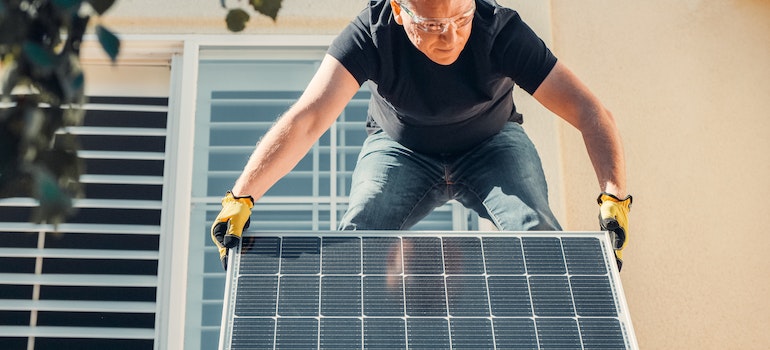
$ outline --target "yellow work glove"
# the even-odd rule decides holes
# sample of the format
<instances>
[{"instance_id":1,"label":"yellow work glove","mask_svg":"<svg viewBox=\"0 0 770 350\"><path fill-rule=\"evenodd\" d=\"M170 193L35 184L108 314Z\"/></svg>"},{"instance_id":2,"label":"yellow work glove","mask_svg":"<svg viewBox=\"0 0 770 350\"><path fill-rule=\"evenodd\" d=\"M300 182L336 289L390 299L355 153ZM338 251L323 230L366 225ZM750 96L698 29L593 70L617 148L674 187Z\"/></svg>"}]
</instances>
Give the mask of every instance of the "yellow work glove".
<instances>
[{"instance_id":1,"label":"yellow work glove","mask_svg":"<svg viewBox=\"0 0 770 350\"><path fill-rule=\"evenodd\" d=\"M600 212L599 216L600 226L602 230L610 231L612 235L612 241L618 268L620 272L623 262L623 250L628 242L628 215L632 202L632 197L629 195L622 199L608 193L601 193L597 200L600 207Z\"/></svg>"},{"instance_id":2,"label":"yellow work glove","mask_svg":"<svg viewBox=\"0 0 770 350\"><path fill-rule=\"evenodd\" d=\"M222 198L222 209L216 218L211 228L211 237L214 243L218 248L221 261L224 269L227 270L227 263L228 249L237 246L240 242L243 231L249 227L250 221L251 210L254 204L252 196L235 197L229 190L226 195Z\"/></svg>"}]
</instances>

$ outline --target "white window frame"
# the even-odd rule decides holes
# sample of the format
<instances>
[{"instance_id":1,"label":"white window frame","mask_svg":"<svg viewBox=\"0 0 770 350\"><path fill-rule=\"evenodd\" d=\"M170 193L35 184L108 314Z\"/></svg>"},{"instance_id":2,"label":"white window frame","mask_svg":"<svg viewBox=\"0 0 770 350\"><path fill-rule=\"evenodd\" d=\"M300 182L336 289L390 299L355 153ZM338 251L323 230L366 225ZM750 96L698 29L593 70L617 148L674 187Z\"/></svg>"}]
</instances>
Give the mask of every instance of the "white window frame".
<instances>
[{"instance_id":1,"label":"white window frame","mask_svg":"<svg viewBox=\"0 0 770 350\"><path fill-rule=\"evenodd\" d=\"M214 50L218 48L238 48L242 49L268 47L279 49L301 46L306 47L327 47L335 36L277 36L273 35L239 36L232 35L218 36L194 36L175 37L149 37L123 38L123 40L156 41L164 41L174 46L181 47L181 50L172 54L172 79L175 83L170 93L169 124L169 141L167 150L169 154L167 170L172 171L167 178L176 180L164 186L167 214L173 219L165 221L161 232L172 233L161 236L160 253L165 259L159 264L158 313L156 349L184 349L187 313L188 264L190 240L190 215L192 207L192 176L176 176L176 174L191 174L193 170L193 148L198 87L198 72L201 50ZM237 50L228 54L239 54Z\"/></svg>"}]
</instances>

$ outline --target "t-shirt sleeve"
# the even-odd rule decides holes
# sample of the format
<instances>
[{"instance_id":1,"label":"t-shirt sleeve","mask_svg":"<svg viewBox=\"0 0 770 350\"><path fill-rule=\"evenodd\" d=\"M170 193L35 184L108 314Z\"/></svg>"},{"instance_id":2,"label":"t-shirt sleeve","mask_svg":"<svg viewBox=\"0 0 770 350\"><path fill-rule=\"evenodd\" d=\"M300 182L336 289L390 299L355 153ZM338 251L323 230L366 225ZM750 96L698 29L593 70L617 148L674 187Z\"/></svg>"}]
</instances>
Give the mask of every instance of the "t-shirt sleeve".
<instances>
[{"instance_id":1,"label":"t-shirt sleeve","mask_svg":"<svg viewBox=\"0 0 770 350\"><path fill-rule=\"evenodd\" d=\"M353 76L358 82L361 85L372 77L377 57L373 41L366 18L368 18L368 10L365 10L349 24L342 31L333 41L327 51L327 53L339 61Z\"/></svg>"},{"instance_id":2,"label":"t-shirt sleeve","mask_svg":"<svg viewBox=\"0 0 770 350\"><path fill-rule=\"evenodd\" d=\"M504 26L497 37L496 45L501 45L502 56L500 59L503 73L513 79L515 83L530 94L534 93L556 64L557 59L547 46L525 22L516 13Z\"/></svg>"}]
</instances>

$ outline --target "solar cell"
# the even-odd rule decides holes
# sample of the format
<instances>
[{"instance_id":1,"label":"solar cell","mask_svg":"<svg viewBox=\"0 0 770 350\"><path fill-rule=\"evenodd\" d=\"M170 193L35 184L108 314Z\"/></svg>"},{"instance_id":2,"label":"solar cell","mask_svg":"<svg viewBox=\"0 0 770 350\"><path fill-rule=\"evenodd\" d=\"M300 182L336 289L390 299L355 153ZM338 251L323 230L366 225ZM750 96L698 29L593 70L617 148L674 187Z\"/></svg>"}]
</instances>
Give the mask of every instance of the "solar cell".
<instances>
[{"instance_id":1,"label":"solar cell","mask_svg":"<svg viewBox=\"0 0 770 350\"><path fill-rule=\"evenodd\" d=\"M404 336L405 328L405 320L400 318L383 318L373 317L371 318L364 318L364 323L363 327L364 335L364 348L369 349L406 349L406 340Z\"/></svg>"},{"instance_id":2,"label":"solar cell","mask_svg":"<svg viewBox=\"0 0 770 350\"><path fill-rule=\"evenodd\" d=\"M636 341L606 232L488 232L330 231L306 233L261 233L244 237L241 248L233 251L228 274L220 349L518 349L575 348L637 349Z\"/></svg>"},{"instance_id":3,"label":"solar cell","mask_svg":"<svg viewBox=\"0 0 770 350\"><path fill-rule=\"evenodd\" d=\"M320 319L320 332L319 336L320 344L320 349L337 349L341 350L348 349L362 349L362 321L358 318L330 318L326 317Z\"/></svg>"},{"instance_id":4,"label":"solar cell","mask_svg":"<svg viewBox=\"0 0 770 350\"><path fill-rule=\"evenodd\" d=\"M450 348L449 328L447 319L441 318L426 318L414 317L407 320L407 337L410 350L411 349L446 349Z\"/></svg>"}]
</instances>

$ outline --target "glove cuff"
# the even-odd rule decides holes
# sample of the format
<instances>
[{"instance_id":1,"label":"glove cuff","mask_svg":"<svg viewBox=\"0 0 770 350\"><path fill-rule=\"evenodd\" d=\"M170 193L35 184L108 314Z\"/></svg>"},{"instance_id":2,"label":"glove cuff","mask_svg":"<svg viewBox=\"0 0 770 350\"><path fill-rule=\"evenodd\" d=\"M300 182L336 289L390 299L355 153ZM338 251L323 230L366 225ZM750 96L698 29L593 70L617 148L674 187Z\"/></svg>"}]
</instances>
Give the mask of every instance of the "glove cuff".
<instances>
[{"instance_id":1,"label":"glove cuff","mask_svg":"<svg viewBox=\"0 0 770 350\"><path fill-rule=\"evenodd\" d=\"M254 200L252 196L251 195L241 196L235 196L231 191L227 191L225 198L229 197L237 201L242 202L241 199L248 199L248 202L244 204L248 204L249 208L252 208L254 204Z\"/></svg>"},{"instance_id":2,"label":"glove cuff","mask_svg":"<svg viewBox=\"0 0 770 350\"><path fill-rule=\"evenodd\" d=\"M628 201L628 206L630 209L632 202L633 204L633 199L631 195L627 195L625 198L621 199L614 195L610 193L605 192L601 192L597 199L597 202L600 206L604 201L611 200L609 201L619 202L623 202Z\"/></svg>"}]
</instances>

